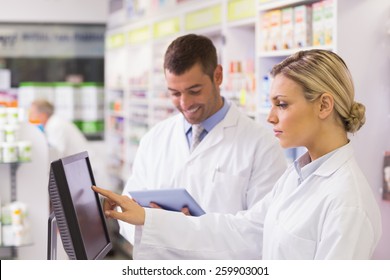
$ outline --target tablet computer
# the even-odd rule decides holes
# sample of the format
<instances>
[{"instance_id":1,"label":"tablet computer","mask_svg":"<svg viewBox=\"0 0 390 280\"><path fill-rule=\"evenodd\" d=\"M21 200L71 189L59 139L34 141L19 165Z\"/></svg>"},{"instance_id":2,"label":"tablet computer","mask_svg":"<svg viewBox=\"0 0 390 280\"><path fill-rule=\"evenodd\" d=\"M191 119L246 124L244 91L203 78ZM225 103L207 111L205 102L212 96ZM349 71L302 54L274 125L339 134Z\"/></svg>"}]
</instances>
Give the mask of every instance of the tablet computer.
<instances>
[{"instance_id":1,"label":"tablet computer","mask_svg":"<svg viewBox=\"0 0 390 280\"><path fill-rule=\"evenodd\" d=\"M157 204L161 207L166 210L175 211L180 211L184 207L188 207L191 215L194 216L200 216L205 214L204 210L200 207L193 197L188 193L186 189L181 188L177 189L164 189L152 190L130 191L129 193L131 197L137 201L137 203L144 207L149 207L150 202L153 202Z\"/></svg>"}]
</instances>

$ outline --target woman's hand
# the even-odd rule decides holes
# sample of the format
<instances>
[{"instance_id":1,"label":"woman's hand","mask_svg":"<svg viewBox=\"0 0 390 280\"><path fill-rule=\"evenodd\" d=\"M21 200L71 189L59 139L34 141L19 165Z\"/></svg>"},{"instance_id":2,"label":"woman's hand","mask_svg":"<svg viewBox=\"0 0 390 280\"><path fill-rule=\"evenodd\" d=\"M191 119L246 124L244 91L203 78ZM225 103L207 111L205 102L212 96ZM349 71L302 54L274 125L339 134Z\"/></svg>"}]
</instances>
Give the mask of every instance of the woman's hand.
<instances>
[{"instance_id":1,"label":"woman's hand","mask_svg":"<svg viewBox=\"0 0 390 280\"><path fill-rule=\"evenodd\" d=\"M132 199L130 197L123 195L119 195L111 191L107 190L95 186L91 186L93 190L98 193L105 197L103 205L103 209L106 216L112 218L116 219L135 225L144 225L145 221L145 211L143 207L142 207ZM116 207L121 207L122 212L115 210Z\"/></svg>"}]
</instances>

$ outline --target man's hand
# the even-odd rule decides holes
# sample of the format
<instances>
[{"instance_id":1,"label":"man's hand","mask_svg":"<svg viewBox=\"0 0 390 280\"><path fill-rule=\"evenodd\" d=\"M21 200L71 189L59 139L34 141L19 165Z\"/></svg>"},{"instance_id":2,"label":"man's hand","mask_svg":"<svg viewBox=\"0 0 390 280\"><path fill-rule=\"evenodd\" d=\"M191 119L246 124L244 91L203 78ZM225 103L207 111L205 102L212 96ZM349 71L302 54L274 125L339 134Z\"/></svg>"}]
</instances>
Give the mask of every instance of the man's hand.
<instances>
[{"instance_id":1,"label":"man's hand","mask_svg":"<svg viewBox=\"0 0 390 280\"><path fill-rule=\"evenodd\" d=\"M188 216L191 216L190 212L188 207L183 207L181 210L182 213ZM149 205L149 207L159 209L164 209L157 204L158 203L151 202Z\"/></svg>"}]
</instances>

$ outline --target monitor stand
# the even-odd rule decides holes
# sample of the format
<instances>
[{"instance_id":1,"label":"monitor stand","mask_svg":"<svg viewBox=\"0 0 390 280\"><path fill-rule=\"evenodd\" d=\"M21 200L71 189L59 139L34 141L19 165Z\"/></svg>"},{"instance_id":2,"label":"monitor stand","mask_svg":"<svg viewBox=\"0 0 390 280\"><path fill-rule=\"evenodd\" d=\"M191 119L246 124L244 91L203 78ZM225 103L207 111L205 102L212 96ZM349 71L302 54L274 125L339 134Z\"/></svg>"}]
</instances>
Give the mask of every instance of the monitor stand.
<instances>
[{"instance_id":1,"label":"monitor stand","mask_svg":"<svg viewBox=\"0 0 390 280\"><path fill-rule=\"evenodd\" d=\"M54 212L52 212L49 217L48 222L48 238L47 255L47 259L50 260L56 260L57 258L57 223L56 218Z\"/></svg>"}]
</instances>

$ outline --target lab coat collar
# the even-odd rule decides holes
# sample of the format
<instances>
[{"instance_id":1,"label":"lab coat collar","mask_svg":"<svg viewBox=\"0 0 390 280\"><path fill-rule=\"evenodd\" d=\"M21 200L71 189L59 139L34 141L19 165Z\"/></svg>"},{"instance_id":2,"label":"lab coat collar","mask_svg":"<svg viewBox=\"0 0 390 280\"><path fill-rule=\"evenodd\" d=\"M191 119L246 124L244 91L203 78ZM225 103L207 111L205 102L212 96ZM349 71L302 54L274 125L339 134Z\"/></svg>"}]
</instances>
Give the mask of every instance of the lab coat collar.
<instances>
[{"instance_id":1,"label":"lab coat collar","mask_svg":"<svg viewBox=\"0 0 390 280\"><path fill-rule=\"evenodd\" d=\"M295 161L294 160L294 165L295 169L299 176L299 184L312 174L314 174L317 169L336 153L339 149L340 148L337 149L332 151L328 153L313 161L312 162L308 152Z\"/></svg>"},{"instance_id":2,"label":"lab coat collar","mask_svg":"<svg viewBox=\"0 0 390 280\"><path fill-rule=\"evenodd\" d=\"M331 175L335 172L347 161L351 158L352 158L354 153L353 150L351 143L349 141L349 143L341 147L328 159L312 174L318 176L327 177Z\"/></svg>"}]
</instances>

